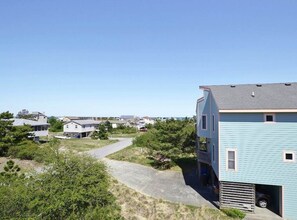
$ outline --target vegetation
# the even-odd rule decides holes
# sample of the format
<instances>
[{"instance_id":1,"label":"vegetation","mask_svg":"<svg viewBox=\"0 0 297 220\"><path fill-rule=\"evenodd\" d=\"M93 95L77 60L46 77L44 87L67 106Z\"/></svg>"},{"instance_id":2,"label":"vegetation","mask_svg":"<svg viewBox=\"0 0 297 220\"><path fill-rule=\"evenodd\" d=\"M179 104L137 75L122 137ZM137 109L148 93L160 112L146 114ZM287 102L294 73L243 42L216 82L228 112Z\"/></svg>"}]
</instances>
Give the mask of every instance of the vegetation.
<instances>
[{"instance_id":1,"label":"vegetation","mask_svg":"<svg viewBox=\"0 0 297 220\"><path fill-rule=\"evenodd\" d=\"M105 124L99 124L99 126L98 131L94 131L93 136L92 134L92 139L108 140L108 135L107 131L108 129Z\"/></svg>"},{"instance_id":2,"label":"vegetation","mask_svg":"<svg viewBox=\"0 0 297 220\"><path fill-rule=\"evenodd\" d=\"M87 138L82 138L80 139L65 139L59 140L59 146L63 147L62 148L62 149L76 152L81 152L91 150L96 148L100 148L113 143L117 142L117 140L99 140ZM42 145L45 149L48 145L48 143Z\"/></svg>"},{"instance_id":3,"label":"vegetation","mask_svg":"<svg viewBox=\"0 0 297 220\"><path fill-rule=\"evenodd\" d=\"M24 143L27 143L32 142L32 138L29 137L32 136L32 129L29 125L19 126L13 126L13 120L10 120L13 118L13 114L7 111L0 114L0 156L9 156L8 152L11 147L16 146L24 145Z\"/></svg>"},{"instance_id":4,"label":"vegetation","mask_svg":"<svg viewBox=\"0 0 297 220\"><path fill-rule=\"evenodd\" d=\"M10 147L7 154L12 157L15 158L17 158L25 160L34 160L37 155L39 156L39 151L40 149L37 143L30 141L23 141L23 142L16 146L14 146Z\"/></svg>"},{"instance_id":5,"label":"vegetation","mask_svg":"<svg viewBox=\"0 0 297 220\"><path fill-rule=\"evenodd\" d=\"M139 162L146 165L151 165L156 168L161 169L168 169L177 164L184 163L193 163L195 159L194 151L195 149L195 130L194 121L190 119L186 119L182 121L172 119L162 122L158 121L152 129L140 136L135 138L133 143L133 147L128 148L114 154L109 157L113 159L127 160L133 162ZM130 153L126 153L127 150ZM136 159L141 158L143 159Z\"/></svg>"},{"instance_id":6,"label":"vegetation","mask_svg":"<svg viewBox=\"0 0 297 220\"><path fill-rule=\"evenodd\" d=\"M224 208L226 209L221 209L221 211L225 213L228 216L232 218L238 219L242 219L244 218L246 214L243 212L237 209L233 208Z\"/></svg>"},{"instance_id":7,"label":"vegetation","mask_svg":"<svg viewBox=\"0 0 297 220\"><path fill-rule=\"evenodd\" d=\"M54 132L59 132L63 131L63 122L59 120L58 120L54 117L50 117L48 120L48 122L50 125L49 131Z\"/></svg>"},{"instance_id":8,"label":"vegetation","mask_svg":"<svg viewBox=\"0 0 297 220\"><path fill-rule=\"evenodd\" d=\"M113 128L111 132L113 134L134 134L138 132L137 129L138 128L122 125L124 124L119 124L117 128Z\"/></svg>"},{"instance_id":9,"label":"vegetation","mask_svg":"<svg viewBox=\"0 0 297 220\"><path fill-rule=\"evenodd\" d=\"M23 175L18 175L19 167L14 168L13 162L9 162L6 169L0 176L0 207L1 205L0 214L1 218L6 219L18 218L45 219L120 219L120 208L116 205L114 196L110 193L108 188L110 183L105 167L103 164L85 156L79 156L62 154L55 148L50 148L52 155L50 165L44 173L32 175L28 178Z\"/></svg>"},{"instance_id":10,"label":"vegetation","mask_svg":"<svg viewBox=\"0 0 297 220\"><path fill-rule=\"evenodd\" d=\"M131 189L117 181L114 179L111 183L111 192L113 193L117 200L118 205L121 207L121 215L126 219L150 219L159 220L168 219L177 220L181 219L194 220L226 220L231 219L223 213L216 209L212 209L205 207L197 207L174 203L168 202L160 199L156 199L149 196L144 195Z\"/></svg>"}]
</instances>

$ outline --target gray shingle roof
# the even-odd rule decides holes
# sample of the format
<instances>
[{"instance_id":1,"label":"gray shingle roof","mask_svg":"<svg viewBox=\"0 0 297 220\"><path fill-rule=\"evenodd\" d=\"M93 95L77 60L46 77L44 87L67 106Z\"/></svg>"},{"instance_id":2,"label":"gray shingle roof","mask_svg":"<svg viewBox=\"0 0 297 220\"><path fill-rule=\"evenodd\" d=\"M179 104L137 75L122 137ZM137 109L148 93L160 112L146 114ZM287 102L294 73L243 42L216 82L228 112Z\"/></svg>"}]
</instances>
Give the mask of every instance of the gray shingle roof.
<instances>
[{"instance_id":1,"label":"gray shingle roof","mask_svg":"<svg viewBox=\"0 0 297 220\"><path fill-rule=\"evenodd\" d=\"M94 125L92 124L97 125L101 123L100 121L90 120L73 120L69 122L74 122L80 125Z\"/></svg>"},{"instance_id":2,"label":"gray shingle roof","mask_svg":"<svg viewBox=\"0 0 297 220\"><path fill-rule=\"evenodd\" d=\"M223 85L203 86L199 87L202 89L209 88L211 91L216 102L218 106L219 110L259 110L272 109L270 110L279 109L297 109L297 83L296 82L292 83L284 83L262 84L252 84L230 85Z\"/></svg>"},{"instance_id":3,"label":"gray shingle roof","mask_svg":"<svg viewBox=\"0 0 297 220\"><path fill-rule=\"evenodd\" d=\"M32 120L25 119L14 118L10 120L13 120L13 126L22 126L26 124L29 125L34 126L49 125L48 123L45 123Z\"/></svg>"}]
</instances>

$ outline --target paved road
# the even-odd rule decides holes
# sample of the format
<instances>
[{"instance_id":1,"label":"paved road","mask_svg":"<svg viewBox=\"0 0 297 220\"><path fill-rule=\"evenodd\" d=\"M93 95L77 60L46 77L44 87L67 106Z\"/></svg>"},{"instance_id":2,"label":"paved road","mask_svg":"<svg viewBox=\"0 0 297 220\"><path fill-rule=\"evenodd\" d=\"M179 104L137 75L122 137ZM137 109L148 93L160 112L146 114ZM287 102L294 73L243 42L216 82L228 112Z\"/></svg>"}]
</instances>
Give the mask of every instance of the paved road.
<instances>
[{"instance_id":1,"label":"paved road","mask_svg":"<svg viewBox=\"0 0 297 220\"><path fill-rule=\"evenodd\" d=\"M113 176L119 181L123 183L129 187L144 194L157 198L167 200L173 202L186 204L196 206L204 206L213 207L215 206L208 201L200 194L190 186L186 184L182 173L171 171L158 171L152 168L128 162L111 160L106 158L102 159L106 164L108 168L109 173Z\"/></svg>"},{"instance_id":2,"label":"paved road","mask_svg":"<svg viewBox=\"0 0 297 220\"><path fill-rule=\"evenodd\" d=\"M93 157L99 159L101 159L107 156L108 155L118 151L127 147L131 145L133 139L131 138L115 138L119 140L120 141L110 145L108 145L104 147L87 151L87 155L88 154Z\"/></svg>"}]
</instances>

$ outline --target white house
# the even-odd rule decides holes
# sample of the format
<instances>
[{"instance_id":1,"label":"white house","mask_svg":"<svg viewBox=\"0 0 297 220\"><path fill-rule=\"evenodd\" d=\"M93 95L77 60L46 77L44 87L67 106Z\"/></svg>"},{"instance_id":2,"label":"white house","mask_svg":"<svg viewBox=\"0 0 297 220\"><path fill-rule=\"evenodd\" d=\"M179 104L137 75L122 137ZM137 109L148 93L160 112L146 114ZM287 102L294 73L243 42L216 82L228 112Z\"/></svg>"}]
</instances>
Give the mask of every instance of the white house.
<instances>
[{"instance_id":1,"label":"white house","mask_svg":"<svg viewBox=\"0 0 297 220\"><path fill-rule=\"evenodd\" d=\"M34 139L38 141L39 139L39 137L46 136L48 136L48 132L49 124L47 122L43 122L26 119L13 118L13 126L19 126L30 125L33 129Z\"/></svg>"},{"instance_id":2,"label":"white house","mask_svg":"<svg viewBox=\"0 0 297 220\"><path fill-rule=\"evenodd\" d=\"M90 120L73 120L71 121L70 121L65 124L64 123L63 129L64 135L68 136L81 138L86 137L89 135L99 127L97 126L101 123L100 121Z\"/></svg>"},{"instance_id":3,"label":"white house","mask_svg":"<svg viewBox=\"0 0 297 220\"><path fill-rule=\"evenodd\" d=\"M152 125L155 124L155 120L149 117L146 116L141 119L144 123L145 125L150 124Z\"/></svg>"}]
</instances>

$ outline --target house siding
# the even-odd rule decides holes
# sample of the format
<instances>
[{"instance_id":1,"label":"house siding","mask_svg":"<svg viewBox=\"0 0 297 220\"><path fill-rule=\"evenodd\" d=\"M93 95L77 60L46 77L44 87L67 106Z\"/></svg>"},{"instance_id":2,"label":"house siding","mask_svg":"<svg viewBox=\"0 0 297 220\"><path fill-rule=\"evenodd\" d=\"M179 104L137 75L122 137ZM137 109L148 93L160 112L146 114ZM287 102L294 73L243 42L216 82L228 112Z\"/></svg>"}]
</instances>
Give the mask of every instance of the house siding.
<instances>
[{"instance_id":1,"label":"house siding","mask_svg":"<svg viewBox=\"0 0 297 220\"><path fill-rule=\"evenodd\" d=\"M219 125L220 133L220 155L221 159L219 162L220 166L219 181L226 181L270 185L283 186L284 212L284 217L290 219L297 219L297 211L296 207L297 201L297 162L283 162L283 151L285 150L297 152L297 113L279 113L275 114L276 123L264 123L264 113L244 114L220 114L220 121ZM226 148L237 148L237 171L226 171Z\"/></svg>"},{"instance_id":2,"label":"house siding","mask_svg":"<svg viewBox=\"0 0 297 220\"><path fill-rule=\"evenodd\" d=\"M218 121L219 117L218 108L212 96L211 92L207 91L204 91L204 100L197 103L197 108L196 112L197 118L197 126L198 136L200 137L204 137L208 138L208 152L210 152L211 162L212 167L214 171L218 178L219 173L219 169L218 156L219 158L218 149L219 145L218 140L218 130L219 132ZM207 129L203 130L201 125L202 121L202 115L206 115L207 117ZM213 127L212 118L213 114L215 119L214 124L214 130L213 132ZM214 152L212 149L214 144Z\"/></svg>"},{"instance_id":3,"label":"house siding","mask_svg":"<svg viewBox=\"0 0 297 220\"><path fill-rule=\"evenodd\" d=\"M86 127L83 127L83 126L73 122L70 122L66 124L63 127L63 131L66 132L72 133L76 133L91 132L96 130L96 127L98 127L98 125L83 125ZM77 127L77 128L75 127L76 125Z\"/></svg>"}]
</instances>

